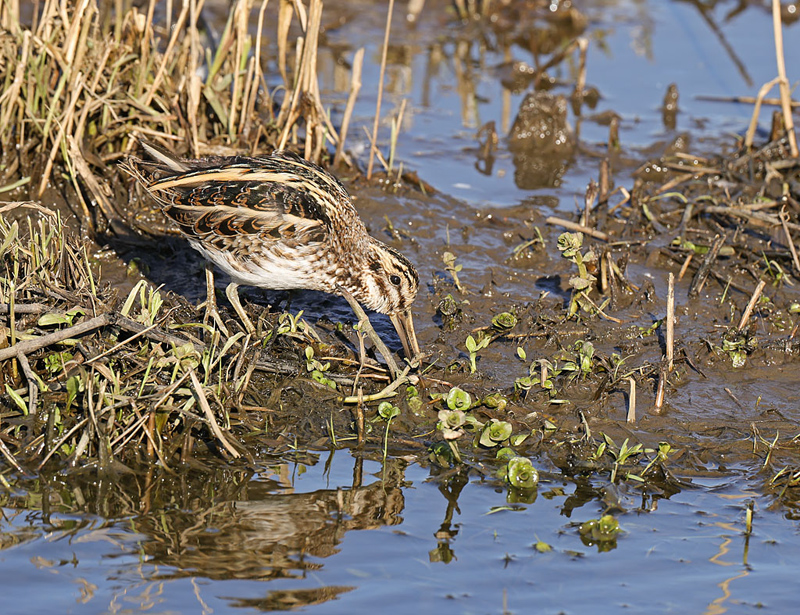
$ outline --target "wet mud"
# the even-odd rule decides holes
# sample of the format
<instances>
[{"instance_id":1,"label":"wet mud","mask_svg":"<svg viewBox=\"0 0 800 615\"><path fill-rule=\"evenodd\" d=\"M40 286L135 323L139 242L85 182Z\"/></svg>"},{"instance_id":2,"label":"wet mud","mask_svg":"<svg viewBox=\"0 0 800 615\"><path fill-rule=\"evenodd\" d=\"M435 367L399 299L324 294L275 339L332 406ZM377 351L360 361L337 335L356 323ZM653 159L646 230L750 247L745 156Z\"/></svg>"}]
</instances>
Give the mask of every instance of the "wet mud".
<instances>
[{"instance_id":1,"label":"wet mud","mask_svg":"<svg viewBox=\"0 0 800 615\"><path fill-rule=\"evenodd\" d=\"M205 363L202 347L222 350L208 377L217 379L222 398L209 399L225 435L220 439L187 383L147 424L141 413L135 448L121 444L133 422L104 436L102 416L94 434L109 450L76 464L77 436L65 446L46 412L21 417L15 396L6 394L2 437L21 466L3 500L9 527L0 534L3 550L35 543L47 531L62 536L102 535L148 563L132 577L165 583L193 579L271 581L270 591L229 593L226 604L255 611L285 610L344 601L361 583L336 577L314 587L290 582L310 579L339 555L353 530L386 530L403 539L414 489L425 486L438 496L431 564L457 561L461 492L479 484L481 498L497 493L510 511L558 500L562 518L589 509L617 515L650 512L701 493L751 497L789 519L797 519L800 494L800 396L796 386L800 364L800 266L793 245L800 230L800 167L779 124L758 134L753 145L686 123L677 85L665 83L648 114L661 125L643 130L638 119L615 108L609 75L593 75L584 52L604 43L594 24L603 10L625 12L596 2L583 13L570 3L508 2L482 14L478 3L433 3L393 33L387 81L392 104L408 95L417 98L399 138L398 155L411 169L381 171L368 182L359 169L336 168L371 234L413 260L422 280L413 315L425 361L390 395L378 397L391 380L372 349L360 365L356 319L344 299L312 292L283 293L242 288L242 301L260 333L226 342L203 328L204 261L120 178L110 185L123 220L91 238L76 220L68 186L56 179L47 204L62 213L77 253L82 246L103 290L91 294L83 283L47 297L50 311L101 303L117 312L140 288L161 289L159 335L117 357L113 349L144 333L144 299L128 315L142 326L116 320L74 350L75 371L52 369L50 407L64 408L66 431L88 417L69 413L76 399L91 407L96 392L71 393L66 380L100 353L114 357L98 371L143 374L156 359L187 372ZM329 3L321 63L344 66L359 40L343 43L356 27L372 40L380 33L382 9ZM531 460L538 473L539 491L515 487L500 449ZM480 427L442 428L454 388L469 395L468 413ZM370 315L375 328L394 353L401 347L388 317ZM222 292L228 280L217 275L217 293L228 329L244 333ZM152 404L172 383L145 379L139 392ZM504 92L488 111L478 112L486 82ZM436 89L458 92L439 116L435 110ZM451 118L448 141L428 132L431 122ZM667 327L669 280L674 282L674 343ZM585 549L615 549L617 539L594 541L581 531ZM38 314L19 316L28 329L43 333ZM330 87L337 119L344 88ZM307 490L296 488L313 469L321 473ZM503 424L510 432L492 439L486 426ZM35 524L21 522L28 510L39 515ZM409 85L411 66L424 83ZM15 209L6 226L26 218ZM82 259L64 257L70 272ZM486 345L471 353L468 340ZM642 446L626 458L625 446ZM371 113L365 101L356 116ZM244 388L232 386L247 372Z\"/></svg>"}]
</instances>

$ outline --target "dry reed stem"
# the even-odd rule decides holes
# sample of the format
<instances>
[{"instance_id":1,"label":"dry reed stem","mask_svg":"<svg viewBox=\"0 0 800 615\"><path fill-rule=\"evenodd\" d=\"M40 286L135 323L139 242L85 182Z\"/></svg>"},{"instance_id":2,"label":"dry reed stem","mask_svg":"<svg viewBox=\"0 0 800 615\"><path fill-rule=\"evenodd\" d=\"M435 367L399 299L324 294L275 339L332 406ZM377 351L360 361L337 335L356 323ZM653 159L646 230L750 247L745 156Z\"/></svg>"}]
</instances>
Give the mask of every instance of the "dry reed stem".
<instances>
[{"instance_id":1,"label":"dry reed stem","mask_svg":"<svg viewBox=\"0 0 800 615\"><path fill-rule=\"evenodd\" d=\"M751 96L732 96L728 97L722 96L698 95L694 97L696 100L714 102L722 102L740 104L755 104L758 98ZM760 102L764 105L771 106L781 106L782 102L780 98L765 98ZM800 102L795 101L791 101L792 108L796 108L800 107Z\"/></svg>"},{"instance_id":2,"label":"dry reed stem","mask_svg":"<svg viewBox=\"0 0 800 615\"><path fill-rule=\"evenodd\" d=\"M280 0L280 5L278 13L277 36L278 60L278 68L284 82L284 86L287 92L292 91L292 85L289 80L286 68L286 59L288 36L294 11L291 0Z\"/></svg>"},{"instance_id":3,"label":"dry reed stem","mask_svg":"<svg viewBox=\"0 0 800 615\"><path fill-rule=\"evenodd\" d=\"M663 364L659 372L659 379L654 404L654 409L656 413L661 413L665 399L665 391L668 371Z\"/></svg>"},{"instance_id":4,"label":"dry reed stem","mask_svg":"<svg viewBox=\"0 0 800 615\"><path fill-rule=\"evenodd\" d=\"M189 373L197 401L204 413L211 429L215 436L233 458L238 459L241 455L230 443L217 422L213 412L211 409L202 386L193 368Z\"/></svg>"},{"instance_id":5,"label":"dry reed stem","mask_svg":"<svg viewBox=\"0 0 800 615\"><path fill-rule=\"evenodd\" d=\"M687 270L693 259L694 252L689 252L680 270L678 277L678 281L682 280Z\"/></svg>"},{"instance_id":6,"label":"dry reed stem","mask_svg":"<svg viewBox=\"0 0 800 615\"><path fill-rule=\"evenodd\" d=\"M575 87L575 94L578 99L582 99L585 87L587 71L586 66L588 45L589 43L587 39L583 37L579 37L577 41L579 49L579 69Z\"/></svg>"},{"instance_id":7,"label":"dry reed stem","mask_svg":"<svg viewBox=\"0 0 800 615\"><path fill-rule=\"evenodd\" d=\"M608 234L574 222L553 216L548 216L545 221L549 224L563 227L573 231L580 232L605 242L609 241L609 237Z\"/></svg>"},{"instance_id":8,"label":"dry reed stem","mask_svg":"<svg viewBox=\"0 0 800 615\"><path fill-rule=\"evenodd\" d=\"M633 377L628 377L629 385L629 404L626 419L628 423L636 423L636 383Z\"/></svg>"},{"instance_id":9,"label":"dry reed stem","mask_svg":"<svg viewBox=\"0 0 800 615\"><path fill-rule=\"evenodd\" d=\"M743 331L747 325L757 302L761 295L763 290L766 285L766 281L760 280L749 301L742 315L738 328L739 332Z\"/></svg>"},{"instance_id":10,"label":"dry reed stem","mask_svg":"<svg viewBox=\"0 0 800 615\"><path fill-rule=\"evenodd\" d=\"M190 8L190 4L184 4L173 31L152 84L144 98L140 102L145 106L149 106L155 94L160 86L165 75L167 65L172 56L180 35L183 33L183 29L189 14Z\"/></svg>"},{"instance_id":11,"label":"dry reed stem","mask_svg":"<svg viewBox=\"0 0 800 615\"><path fill-rule=\"evenodd\" d=\"M763 99L776 83L779 83L780 78L775 78L761 87L755 100L754 108L744 142L744 147L748 149L748 150L752 148L757 128L760 111Z\"/></svg>"},{"instance_id":12,"label":"dry reed stem","mask_svg":"<svg viewBox=\"0 0 800 615\"><path fill-rule=\"evenodd\" d=\"M789 214L785 211L785 204L780 211L779 216L786 240L791 252L796 275L800 275L800 260L792 237L788 225Z\"/></svg>"},{"instance_id":13,"label":"dry reed stem","mask_svg":"<svg viewBox=\"0 0 800 615\"><path fill-rule=\"evenodd\" d=\"M666 354L667 368L669 372L673 372L674 350L674 331L675 309L675 295L674 274L670 272L668 278L667 312L666 319Z\"/></svg>"},{"instance_id":14,"label":"dry reed stem","mask_svg":"<svg viewBox=\"0 0 800 615\"><path fill-rule=\"evenodd\" d=\"M782 30L781 13L781 5L779 0L773 0L772 5L773 25L778 75L780 82L780 90L783 115L785 127L790 146L792 158L797 158L799 154L794 127L791 105L791 98L790 85L786 73Z\"/></svg>"},{"instance_id":15,"label":"dry reed stem","mask_svg":"<svg viewBox=\"0 0 800 615\"><path fill-rule=\"evenodd\" d=\"M79 73L76 85L59 126L59 130L56 137L53 142L42 176L37 193L37 198L41 198L47 187L58 150L63 146L65 134L71 131L72 124L76 107L83 88L83 78Z\"/></svg>"},{"instance_id":16,"label":"dry reed stem","mask_svg":"<svg viewBox=\"0 0 800 615\"><path fill-rule=\"evenodd\" d=\"M362 46L354 55L351 78L350 90L340 129L339 142L337 146L334 161L334 166L338 165L344 154L344 147L353 110L362 85L361 77L363 66L363 61L365 50Z\"/></svg>"},{"instance_id":17,"label":"dry reed stem","mask_svg":"<svg viewBox=\"0 0 800 615\"><path fill-rule=\"evenodd\" d=\"M255 62L253 69L253 78L246 111L240 129L240 134L248 135L250 130L250 124L255 113L255 107L262 78L261 60L264 17L266 8L268 4L268 0L262 0L261 6L259 12L256 41L253 58Z\"/></svg>"},{"instance_id":18,"label":"dry reed stem","mask_svg":"<svg viewBox=\"0 0 800 615\"><path fill-rule=\"evenodd\" d=\"M374 158L377 148L377 136L380 118L380 113L382 101L385 71L387 59L393 9L394 5L394 0L389 0L382 52L375 116L374 118L370 152L367 171L367 180L371 179L373 170Z\"/></svg>"}]
</instances>

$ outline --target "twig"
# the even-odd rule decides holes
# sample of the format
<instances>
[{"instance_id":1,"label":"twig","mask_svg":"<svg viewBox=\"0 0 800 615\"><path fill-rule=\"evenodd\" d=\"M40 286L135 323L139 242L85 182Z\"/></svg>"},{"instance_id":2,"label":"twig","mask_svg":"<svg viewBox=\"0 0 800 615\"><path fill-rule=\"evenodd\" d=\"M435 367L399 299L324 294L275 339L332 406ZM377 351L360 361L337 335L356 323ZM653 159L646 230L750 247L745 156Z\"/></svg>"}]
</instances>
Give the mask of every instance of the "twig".
<instances>
[{"instance_id":1,"label":"twig","mask_svg":"<svg viewBox=\"0 0 800 615\"><path fill-rule=\"evenodd\" d=\"M689 292L689 297L695 297L701 290L712 270L722 246L726 240L726 236L721 236L717 235L714 240L709 250L706 254L692 281Z\"/></svg>"},{"instance_id":2,"label":"twig","mask_svg":"<svg viewBox=\"0 0 800 615\"><path fill-rule=\"evenodd\" d=\"M747 324L758 300L763 290L766 285L766 281L760 280L749 301L746 307L739 324L738 329L741 332Z\"/></svg>"},{"instance_id":3,"label":"twig","mask_svg":"<svg viewBox=\"0 0 800 615\"><path fill-rule=\"evenodd\" d=\"M665 399L665 391L668 371L665 365L662 365L659 375L659 380L654 405L654 409L656 413L660 413Z\"/></svg>"},{"instance_id":4,"label":"twig","mask_svg":"<svg viewBox=\"0 0 800 615\"><path fill-rule=\"evenodd\" d=\"M15 314L40 314L49 310L49 305L38 303L22 304L14 303L13 308ZM4 303L0 303L0 314L8 314L11 308L10 304Z\"/></svg>"},{"instance_id":5,"label":"twig","mask_svg":"<svg viewBox=\"0 0 800 615\"><path fill-rule=\"evenodd\" d=\"M573 231L580 232L600 240L608 242L609 238L608 234L602 232L583 225L553 216L549 216L546 220L546 223L563 227Z\"/></svg>"},{"instance_id":6,"label":"twig","mask_svg":"<svg viewBox=\"0 0 800 615\"><path fill-rule=\"evenodd\" d=\"M85 425L90 419L88 416L74 426L48 451L43 459L37 467L37 471L40 471L53 454L58 451L61 447L77 430Z\"/></svg>"},{"instance_id":7,"label":"twig","mask_svg":"<svg viewBox=\"0 0 800 615\"><path fill-rule=\"evenodd\" d=\"M34 339L22 341L12 346L0 350L0 362L21 354L29 354L44 347L61 342L72 337L78 336L107 325L111 323L113 319L111 314L106 313L91 319L72 326Z\"/></svg>"},{"instance_id":8,"label":"twig","mask_svg":"<svg viewBox=\"0 0 800 615\"><path fill-rule=\"evenodd\" d=\"M0 452L6 459L20 474L24 474L25 472L16 460L11 452L7 447L5 443L0 438Z\"/></svg>"},{"instance_id":9,"label":"twig","mask_svg":"<svg viewBox=\"0 0 800 615\"><path fill-rule=\"evenodd\" d=\"M393 9L394 5L394 0L389 0L388 11L383 45L376 106L376 111L374 119L370 152L367 171L367 180L371 179L373 168L375 151L377 147L377 136L380 117L380 111L382 102L384 78L387 59Z\"/></svg>"},{"instance_id":10,"label":"twig","mask_svg":"<svg viewBox=\"0 0 800 615\"><path fill-rule=\"evenodd\" d=\"M407 365L401 374L392 382L386 387L379 392L375 394L363 396L359 395L340 398L340 403L350 404L354 404L381 400L389 397L393 397L397 394L396 391L401 385L410 382L414 383L408 376L411 366Z\"/></svg>"},{"instance_id":11,"label":"twig","mask_svg":"<svg viewBox=\"0 0 800 615\"><path fill-rule=\"evenodd\" d=\"M758 98L749 96L724 96L702 95L697 95L693 98L700 101L719 102L742 104L755 104ZM761 101L762 105L777 106L781 106L782 102L779 98L765 98ZM790 105L794 108L800 107L800 102L792 101Z\"/></svg>"}]
</instances>

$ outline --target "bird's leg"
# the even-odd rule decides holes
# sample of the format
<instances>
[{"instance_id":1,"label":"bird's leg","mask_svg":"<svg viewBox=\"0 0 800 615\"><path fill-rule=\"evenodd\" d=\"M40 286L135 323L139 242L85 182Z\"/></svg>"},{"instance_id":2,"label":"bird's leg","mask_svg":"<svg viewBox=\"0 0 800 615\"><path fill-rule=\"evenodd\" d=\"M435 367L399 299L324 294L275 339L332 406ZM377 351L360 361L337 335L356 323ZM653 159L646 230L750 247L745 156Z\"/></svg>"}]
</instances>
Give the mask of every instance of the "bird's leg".
<instances>
[{"instance_id":1,"label":"bird's leg","mask_svg":"<svg viewBox=\"0 0 800 615\"><path fill-rule=\"evenodd\" d=\"M358 318L361 329L371 340L386 362L393 379L398 377L401 373L392 355L372 326L368 317L362 307L348 291L342 287L338 287L337 292L341 294L348 302Z\"/></svg>"},{"instance_id":2,"label":"bird's leg","mask_svg":"<svg viewBox=\"0 0 800 615\"><path fill-rule=\"evenodd\" d=\"M200 308L205 307L204 325L208 323L209 319L213 320L226 337L230 334L225 326L219 313L217 307L215 296L214 275L211 263L206 263L205 269L206 283L206 300L197 307Z\"/></svg>"},{"instance_id":3,"label":"bird's leg","mask_svg":"<svg viewBox=\"0 0 800 615\"><path fill-rule=\"evenodd\" d=\"M234 309L244 325L247 332L250 333L255 333L256 330L254 326L241 305L238 292L238 284L232 281L226 288L226 295L228 298Z\"/></svg>"}]
</instances>

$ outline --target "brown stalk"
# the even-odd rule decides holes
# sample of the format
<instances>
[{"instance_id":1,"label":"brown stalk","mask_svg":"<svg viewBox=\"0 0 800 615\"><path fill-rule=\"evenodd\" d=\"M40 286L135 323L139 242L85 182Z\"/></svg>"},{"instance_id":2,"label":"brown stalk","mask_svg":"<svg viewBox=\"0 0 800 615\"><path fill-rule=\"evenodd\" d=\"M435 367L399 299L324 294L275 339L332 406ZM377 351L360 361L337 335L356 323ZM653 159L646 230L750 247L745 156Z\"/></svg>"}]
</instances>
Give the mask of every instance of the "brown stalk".
<instances>
[{"instance_id":1,"label":"brown stalk","mask_svg":"<svg viewBox=\"0 0 800 615\"><path fill-rule=\"evenodd\" d=\"M255 112L255 106L258 96L258 91L263 77L261 66L261 55L263 26L265 11L269 0L263 0L259 12L254 58L255 62L253 70L253 79L249 95L247 108L244 112L243 122L240 126L240 133L244 135L248 134L250 130L250 126Z\"/></svg>"},{"instance_id":2,"label":"brown stalk","mask_svg":"<svg viewBox=\"0 0 800 615\"><path fill-rule=\"evenodd\" d=\"M744 142L744 147L748 150L752 148L756 131L757 130L758 120L763 99L776 83L779 83L780 78L775 78L761 87L755 100L754 108Z\"/></svg>"},{"instance_id":3,"label":"brown stalk","mask_svg":"<svg viewBox=\"0 0 800 615\"><path fill-rule=\"evenodd\" d=\"M190 8L190 4L184 4L173 31L152 84L144 98L140 102L145 106L149 106L165 75L167 64L172 58L174 49L180 37L183 33L183 29L188 16Z\"/></svg>"},{"instance_id":4,"label":"brown stalk","mask_svg":"<svg viewBox=\"0 0 800 615\"><path fill-rule=\"evenodd\" d=\"M351 79L350 90L340 130L339 142L337 146L334 161L334 167L338 164L344 154L344 147L350 121L358 95L362 86L361 77L365 50L362 46L355 54L353 60Z\"/></svg>"},{"instance_id":5,"label":"brown stalk","mask_svg":"<svg viewBox=\"0 0 800 615\"><path fill-rule=\"evenodd\" d=\"M636 423L636 385L635 381L633 377L628 377L629 385L629 403L627 415L626 420L629 423Z\"/></svg>"},{"instance_id":6,"label":"brown stalk","mask_svg":"<svg viewBox=\"0 0 800 615\"><path fill-rule=\"evenodd\" d=\"M665 391L668 371L665 366L662 365L659 374L659 378L654 405L654 409L658 414L662 410L665 399Z\"/></svg>"},{"instance_id":7,"label":"brown stalk","mask_svg":"<svg viewBox=\"0 0 800 615\"><path fill-rule=\"evenodd\" d=\"M390 38L392 16L394 4L394 0L389 0L388 10L382 52L382 57L380 69L376 109L373 125L372 137L370 141L371 145L367 171L367 180L371 179L373 170L374 158L377 148L377 136L380 118L380 111L382 102L384 78L388 52L389 36Z\"/></svg>"},{"instance_id":8,"label":"brown stalk","mask_svg":"<svg viewBox=\"0 0 800 615\"><path fill-rule=\"evenodd\" d=\"M238 458L242 455L231 445L219 425L209 404L202 386L193 369L189 373L197 401L204 413L211 429L215 436L233 458Z\"/></svg>"},{"instance_id":9,"label":"brown stalk","mask_svg":"<svg viewBox=\"0 0 800 615\"><path fill-rule=\"evenodd\" d=\"M761 295L763 290L766 285L766 281L760 280L749 301L742 315L738 328L739 332L743 331L747 325L757 302Z\"/></svg>"},{"instance_id":10,"label":"brown stalk","mask_svg":"<svg viewBox=\"0 0 800 615\"><path fill-rule=\"evenodd\" d=\"M574 222L553 216L546 217L546 223L566 228L573 231L580 232L600 240L608 242L609 238L608 234Z\"/></svg>"},{"instance_id":11,"label":"brown stalk","mask_svg":"<svg viewBox=\"0 0 800 615\"><path fill-rule=\"evenodd\" d=\"M786 73L782 32L781 11L781 4L779 0L773 0L772 5L773 23L775 44L778 75L780 82L780 89L782 108L785 126L790 146L792 158L797 158L799 154L794 127L791 105L791 98L790 85Z\"/></svg>"},{"instance_id":12,"label":"brown stalk","mask_svg":"<svg viewBox=\"0 0 800 615\"><path fill-rule=\"evenodd\" d=\"M667 368L669 372L673 372L674 350L674 331L675 309L675 298L674 275L671 271L668 277L667 311L666 320L666 354Z\"/></svg>"},{"instance_id":13,"label":"brown stalk","mask_svg":"<svg viewBox=\"0 0 800 615\"><path fill-rule=\"evenodd\" d=\"M70 132L75 113L75 109L83 88L83 77L79 74L76 85L62 119L60 123L59 130L53 144L38 188L37 197L41 198L48 184L56 156L59 149L64 143L65 133Z\"/></svg>"},{"instance_id":14,"label":"brown stalk","mask_svg":"<svg viewBox=\"0 0 800 615\"><path fill-rule=\"evenodd\" d=\"M788 226L788 221L789 215L786 211L784 206L779 214L779 216L786 240L791 252L796 274L800 275L800 262L795 245Z\"/></svg>"}]
</instances>

